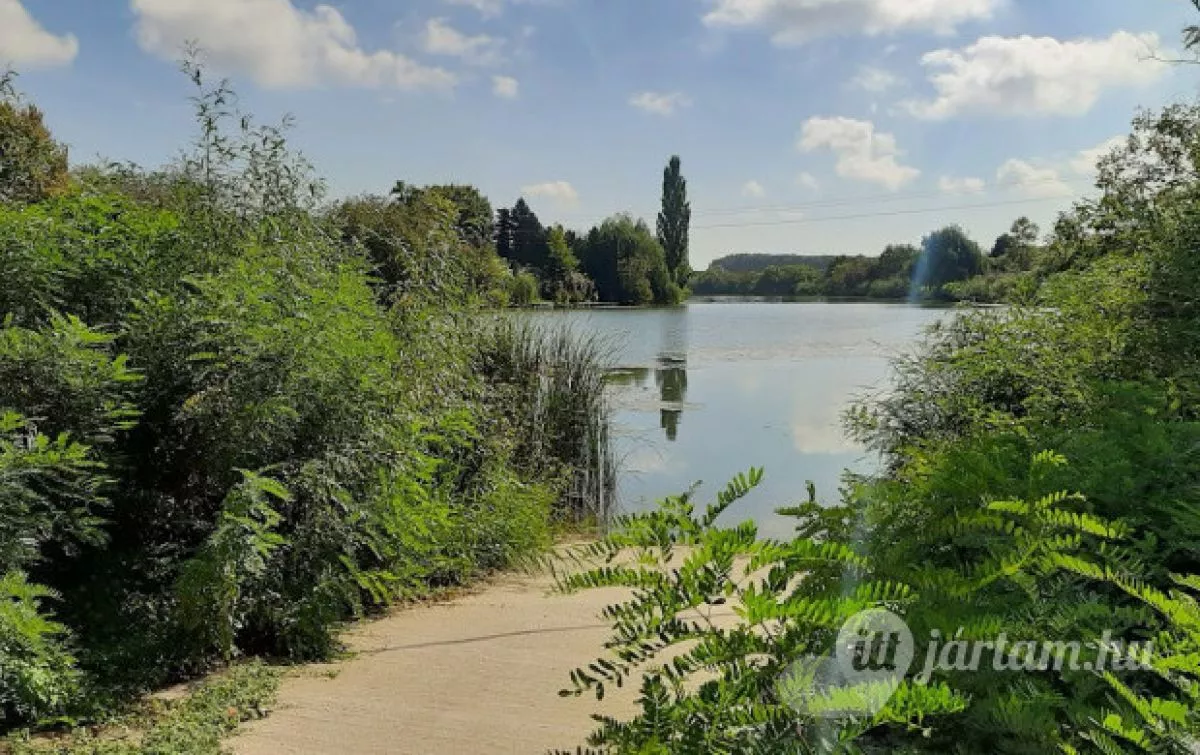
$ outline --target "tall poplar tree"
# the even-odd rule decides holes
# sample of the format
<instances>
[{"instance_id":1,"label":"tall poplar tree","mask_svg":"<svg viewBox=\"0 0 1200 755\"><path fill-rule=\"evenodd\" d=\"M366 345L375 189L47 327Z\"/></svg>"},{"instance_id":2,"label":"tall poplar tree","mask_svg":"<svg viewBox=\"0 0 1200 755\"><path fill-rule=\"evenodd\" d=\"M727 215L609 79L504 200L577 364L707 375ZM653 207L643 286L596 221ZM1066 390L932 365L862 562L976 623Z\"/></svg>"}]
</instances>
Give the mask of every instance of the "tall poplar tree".
<instances>
[{"instance_id":1,"label":"tall poplar tree","mask_svg":"<svg viewBox=\"0 0 1200 755\"><path fill-rule=\"evenodd\" d=\"M664 172L662 199L662 210L658 216L657 229L658 240L665 251L667 266L673 280L680 286L685 286L691 272L689 261L689 232L691 217L691 210L687 195L687 183L681 172L681 159L677 156L673 156Z\"/></svg>"}]
</instances>

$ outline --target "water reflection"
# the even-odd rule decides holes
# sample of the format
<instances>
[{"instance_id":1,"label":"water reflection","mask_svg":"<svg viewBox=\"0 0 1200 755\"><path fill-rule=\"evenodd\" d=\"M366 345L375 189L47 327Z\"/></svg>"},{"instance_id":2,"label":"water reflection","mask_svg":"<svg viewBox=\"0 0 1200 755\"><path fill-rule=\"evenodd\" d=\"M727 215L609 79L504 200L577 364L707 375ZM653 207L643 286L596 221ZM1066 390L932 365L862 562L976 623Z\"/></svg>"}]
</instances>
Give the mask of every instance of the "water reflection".
<instances>
[{"instance_id":1,"label":"water reflection","mask_svg":"<svg viewBox=\"0 0 1200 755\"><path fill-rule=\"evenodd\" d=\"M681 365L658 367L655 375L656 383L660 391L661 409L661 426L666 432L667 441L673 442L677 441L680 424L684 411L687 395L688 379L685 359Z\"/></svg>"},{"instance_id":2,"label":"water reflection","mask_svg":"<svg viewBox=\"0 0 1200 755\"><path fill-rule=\"evenodd\" d=\"M687 361L689 350L689 319L686 309L665 310L660 319L660 340L655 377L661 402L660 425L665 432L668 442L676 442L685 407L688 386Z\"/></svg>"}]
</instances>

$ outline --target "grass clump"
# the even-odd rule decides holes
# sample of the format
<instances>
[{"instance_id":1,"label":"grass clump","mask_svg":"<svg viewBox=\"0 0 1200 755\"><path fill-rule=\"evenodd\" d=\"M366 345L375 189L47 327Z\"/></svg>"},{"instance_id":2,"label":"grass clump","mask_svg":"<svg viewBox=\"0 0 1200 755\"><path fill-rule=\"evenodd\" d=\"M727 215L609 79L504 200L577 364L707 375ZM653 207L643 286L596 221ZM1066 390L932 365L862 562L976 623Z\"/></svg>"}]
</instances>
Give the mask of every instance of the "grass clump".
<instances>
[{"instance_id":1,"label":"grass clump","mask_svg":"<svg viewBox=\"0 0 1200 755\"><path fill-rule=\"evenodd\" d=\"M222 752L221 742L246 722L264 717L276 698L281 676L279 670L258 662L247 662L233 667L199 684L180 700L169 702L159 700L142 703L143 710L98 726L77 730L61 736L52 735L32 736L28 734L10 736L7 743L13 755L217 755Z\"/></svg>"}]
</instances>

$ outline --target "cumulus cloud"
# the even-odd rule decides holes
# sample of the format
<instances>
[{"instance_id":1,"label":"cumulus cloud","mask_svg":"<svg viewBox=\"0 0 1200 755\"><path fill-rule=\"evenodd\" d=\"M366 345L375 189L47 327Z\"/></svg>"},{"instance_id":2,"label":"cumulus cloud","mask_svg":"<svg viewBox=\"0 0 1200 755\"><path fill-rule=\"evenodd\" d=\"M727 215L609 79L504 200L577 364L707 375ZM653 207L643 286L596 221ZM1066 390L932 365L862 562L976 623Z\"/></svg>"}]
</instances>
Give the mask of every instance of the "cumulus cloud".
<instances>
[{"instance_id":1,"label":"cumulus cloud","mask_svg":"<svg viewBox=\"0 0 1200 755\"><path fill-rule=\"evenodd\" d=\"M629 99L629 104L648 113L663 116L671 116L680 108L689 107L692 103L690 98L681 92L661 93L646 91L634 95Z\"/></svg>"},{"instance_id":2,"label":"cumulus cloud","mask_svg":"<svg viewBox=\"0 0 1200 755\"><path fill-rule=\"evenodd\" d=\"M534 197L541 197L551 199L562 204L574 204L578 202L579 197L575 188L569 182L561 181L546 182L522 187L522 193L527 196Z\"/></svg>"},{"instance_id":3,"label":"cumulus cloud","mask_svg":"<svg viewBox=\"0 0 1200 755\"><path fill-rule=\"evenodd\" d=\"M996 177L999 184L1013 189L1027 196L1035 198L1055 198L1069 196L1074 193L1072 189L1062 178L1058 169L1051 166L1040 166L1021 159L1010 159L998 168Z\"/></svg>"},{"instance_id":4,"label":"cumulus cloud","mask_svg":"<svg viewBox=\"0 0 1200 755\"><path fill-rule=\"evenodd\" d=\"M0 0L0 67L9 64L24 69L64 66L70 64L78 54L79 46L77 38L70 34L57 36L49 32L34 19L19 0Z\"/></svg>"},{"instance_id":5,"label":"cumulus cloud","mask_svg":"<svg viewBox=\"0 0 1200 755\"><path fill-rule=\"evenodd\" d=\"M904 79L886 70L870 66L864 66L851 82L851 86L871 93L883 93L900 86L906 83Z\"/></svg>"},{"instance_id":6,"label":"cumulus cloud","mask_svg":"<svg viewBox=\"0 0 1200 755\"><path fill-rule=\"evenodd\" d=\"M446 4L473 8L485 17L493 17L499 15L503 9L503 0L443 0Z\"/></svg>"},{"instance_id":7,"label":"cumulus cloud","mask_svg":"<svg viewBox=\"0 0 1200 755\"><path fill-rule=\"evenodd\" d=\"M972 177L956 177L944 176L939 179L939 190L947 194L961 195L966 194L978 194L984 191L986 184L983 179Z\"/></svg>"},{"instance_id":8,"label":"cumulus cloud","mask_svg":"<svg viewBox=\"0 0 1200 755\"><path fill-rule=\"evenodd\" d=\"M844 178L878 184L894 191L916 179L921 174L918 169L902 164L899 159L903 155L892 134L877 132L874 123L846 118L818 118L810 118L803 126L798 143L799 150L810 152L823 148L833 151L837 157L836 172Z\"/></svg>"},{"instance_id":9,"label":"cumulus cloud","mask_svg":"<svg viewBox=\"0 0 1200 755\"><path fill-rule=\"evenodd\" d=\"M130 0L137 19L136 32L140 47L151 53L174 61L187 41L195 40L203 47L216 67L249 75L262 86L272 88L302 88L329 84L407 90L451 89L458 82L455 75L441 68L423 65L393 50L367 51L358 44L356 32L339 11L328 5L316 5L311 11L298 8L291 0Z\"/></svg>"},{"instance_id":10,"label":"cumulus cloud","mask_svg":"<svg viewBox=\"0 0 1200 755\"><path fill-rule=\"evenodd\" d=\"M507 5L516 4L552 4L557 0L442 0L445 4L449 5L473 8L485 18L491 18L501 15Z\"/></svg>"},{"instance_id":11,"label":"cumulus cloud","mask_svg":"<svg viewBox=\"0 0 1200 755\"><path fill-rule=\"evenodd\" d=\"M766 196L766 189L761 183L755 180L751 180L742 185L741 193L744 197L759 198Z\"/></svg>"},{"instance_id":12,"label":"cumulus cloud","mask_svg":"<svg viewBox=\"0 0 1200 755\"><path fill-rule=\"evenodd\" d=\"M819 181L812 173L806 172L801 172L796 178L797 185L807 189L815 191L821 187Z\"/></svg>"},{"instance_id":13,"label":"cumulus cloud","mask_svg":"<svg viewBox=\"0 0 1200 755\"><path fill-rule=\"evenodd\" d=\"M704 23L714 27L761 28L770 32L776 45L800 45L821 37L854 34L879 35L907 31L925 31L951 35L964 22L989 19L1004 0L715 0L715 7L704 16Z\"/></svg>"},{"instance_id":14,"label":"cumulus cloud","mask_svg":"<svg viewBox=\"0 0 1200 755\"><path fill-rule=\"evenodd\" d=\"M907 102L909 112L926 119L942 119L969 112L984 112L1024 116L1048 115L1077 116L1088 112L1106 89L1140 87L1153 83L1166 71L1165 64L1147 58L1162 49L1157 34L1133 34L1120 30L1108 38L1063 41L1050 37L985 37L960 50L942 49L927 53L921 60L938 95L932 100Z\"/></svg>"},{"instance_id":15,"label":"cumulus cloud","mask_svg":"<svg viewBox=\"0 0 1200 755\"><path fill-rule=\"evenodd\" d=\"M1081 175L1090 176L1096 174L1099 161L1110 154L1114 149L1124 146L1128 140L1128 136L1117 136L1105 141L1094 147L1082 150L1072 159L1070 166L1073 171Z\"/></svg>"},{"instance_id":16,"label":"cumulus cloud","mask_svg":"<svg viewBox=\"0 0 1200 755\"><path fill-rule=\"evenodd\" d=\"M425 28L423 43L424 50L429 54L456 57L471 65L489 66L503 62L503 41L487 35L469 36L450 26L446 19L436 18L428 21Z\"/></svg>"},{"instance_id":17,"label":"cumulus cloud","mask_svg":"<svg viewBox=\"0 0 1200 755\"><path fill-rule=\"evenodd\" d=\"M495 96L505 99L514 99L518 97L519 93L519 81L513 77L496 75L492 79L493 84L492 91Z\"/></svg>"}]
</instances>

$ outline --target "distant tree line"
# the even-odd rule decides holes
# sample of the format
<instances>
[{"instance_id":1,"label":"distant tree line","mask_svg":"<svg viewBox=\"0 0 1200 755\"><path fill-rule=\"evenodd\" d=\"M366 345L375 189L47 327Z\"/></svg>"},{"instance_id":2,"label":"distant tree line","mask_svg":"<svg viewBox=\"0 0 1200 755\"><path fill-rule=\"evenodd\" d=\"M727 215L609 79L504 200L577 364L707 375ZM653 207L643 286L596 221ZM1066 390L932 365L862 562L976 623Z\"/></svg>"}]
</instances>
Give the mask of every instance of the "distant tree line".
<instances>
[{"instance_id":1,"label":"distant tree line","mask_svg":"<svg viewBox=\"0 0 1200 755\"><path fill-rule=\"evenodd\" d=\"M632 305L671 305L682 301L691 271L689 260L689 232L691 212L679 157L672 157L664 172L662 209L655 234L645 222L625 214L614 215L584 233L543 224L524 198L494 211L492 203L477 188L467 185L417 186L397 181L389 196L365 195L340 202L333 214L346 239L363 245L375 267L374 272L386 285L400 291L414 284L412 269L429 270L428 262L416 250L455 248L460 263L473 272L474 291L492 306L526 306L542 300L567 305L594 301ZM454 234L439 239L437 230L452 227ZM422 276L421 285L440 285Z\"/></svg>"},{"instance_id":2,"label":"distant tree line","mask_svg":"<svg viewBox=\"0 0 1200 755\"><path fill-rule=\"evenodd\" d=\"M691 278L690 288L694 294L787 297L836 297L881 299L966 300L984 302L1004 301L1031 285L1040 267L1048 264L1043 247L1038 247L1039 227L1027 218L1020 218L996 241L989 255L958 226L948 226L927 235L919 247L907 244L890 245L878 256L733 255L714 261L708 270Z\"/></svg>"}]
</instances>

